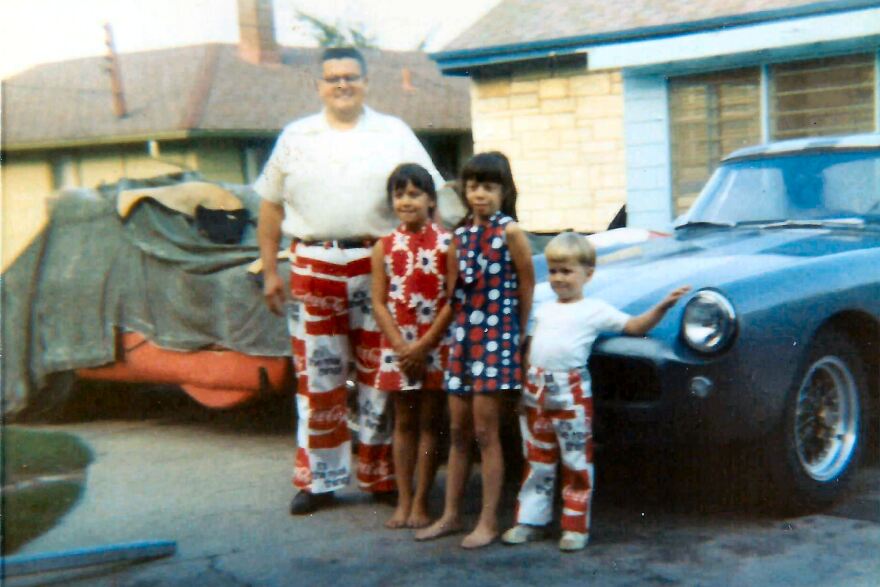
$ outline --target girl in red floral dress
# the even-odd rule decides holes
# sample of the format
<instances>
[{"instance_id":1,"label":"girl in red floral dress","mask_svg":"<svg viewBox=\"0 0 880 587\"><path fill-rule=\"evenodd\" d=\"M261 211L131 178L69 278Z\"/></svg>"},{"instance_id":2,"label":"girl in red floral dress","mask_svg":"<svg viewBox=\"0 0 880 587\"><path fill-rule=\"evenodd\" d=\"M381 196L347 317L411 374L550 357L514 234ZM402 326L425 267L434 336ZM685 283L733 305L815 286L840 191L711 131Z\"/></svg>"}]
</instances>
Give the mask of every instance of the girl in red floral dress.
<instances>
[{"instance_id":1,"label":"girl in red floral dress","mask_svg":"<svg viewBox=\"0 0 880 587\"><path fill-rule=\"evenodd\" d=\"M397 508L385 525L390 528L421 528L430 522L426 501L437 469L437 443L444 396L442 391L448 344L445 339L452 313L447 303L447 262L450 234L432 221L437 200L433 179L422 166L407 163L398 166L389 177L387 187L389 201L401 224L395 231L377 242L372 253L372 305L376 321L382 332L380 364L375 385L380 390L393 393L394 414L393 458L399 495ZM416 478L415 493L413 489L414 472Z\"/></svg>"}]
</instances>

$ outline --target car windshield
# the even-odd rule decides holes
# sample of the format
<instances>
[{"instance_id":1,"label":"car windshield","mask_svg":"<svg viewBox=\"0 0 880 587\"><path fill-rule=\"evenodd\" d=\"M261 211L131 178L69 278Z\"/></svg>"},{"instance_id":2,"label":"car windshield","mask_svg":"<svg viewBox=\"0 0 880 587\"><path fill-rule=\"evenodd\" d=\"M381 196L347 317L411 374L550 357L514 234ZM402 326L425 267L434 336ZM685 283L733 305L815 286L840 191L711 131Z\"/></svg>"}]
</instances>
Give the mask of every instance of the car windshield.
<instances>
[{"instance_id":1,"label":"car windshield","mask_svg":"<svg viewBox=\"0 0 880 587\"><path fill-rule=\"evenodd\" d=\"M876 221L880 215L880 149L859 151L827 151L735 160L721 165L715 172L692 207L677 224L695 226L728 226L742 223L817 222L871 217Z\"/></svg>"}]
</instances>

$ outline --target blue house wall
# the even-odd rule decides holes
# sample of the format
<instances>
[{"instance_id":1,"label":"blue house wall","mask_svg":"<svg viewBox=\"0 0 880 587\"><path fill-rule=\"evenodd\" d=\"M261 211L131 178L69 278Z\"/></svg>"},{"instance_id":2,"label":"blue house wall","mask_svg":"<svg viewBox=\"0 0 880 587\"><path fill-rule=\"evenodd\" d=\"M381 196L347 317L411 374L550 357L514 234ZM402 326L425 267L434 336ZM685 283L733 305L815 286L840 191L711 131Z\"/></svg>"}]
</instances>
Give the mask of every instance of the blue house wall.
<instances>
[{"instance_id":1,"label":"blue house wall","mask_svg":"<svg viewBox=\"0 0 880 587\"><path fill-rule=\"evenodd\" d=\"M624 128L626 148L627 202L627 224L632 227L665 230L670 228L672 216L671 157L666 77L659 75L632 75L624 72Z\"/></svg>"}]
</instances>

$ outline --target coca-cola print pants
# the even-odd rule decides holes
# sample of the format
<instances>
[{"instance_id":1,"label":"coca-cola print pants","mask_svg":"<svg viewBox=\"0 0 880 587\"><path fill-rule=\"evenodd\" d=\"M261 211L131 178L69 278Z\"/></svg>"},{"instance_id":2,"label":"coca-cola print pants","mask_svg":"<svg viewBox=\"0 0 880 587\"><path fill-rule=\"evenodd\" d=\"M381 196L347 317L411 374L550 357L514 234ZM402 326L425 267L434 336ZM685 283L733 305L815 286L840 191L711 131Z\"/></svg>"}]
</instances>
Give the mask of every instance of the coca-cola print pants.
<instances>
[{"instance_id":1,"label":"coca-cola print pants","mask_svg":"<svg viewBox=\"0 0 880 587\"><path fill-rule=\"evenodd\" d=\"M293 481L296 487L314 493L331 492L345 487L350 482L351 442L348 426L346 382L354 367L357 386L359 435L357 477L360 488L374 493L395 490L391 448L391 425L386 394L378 391L374 386L378 366L380 333L371 312L370 297L370 248L343 249L338 247L310 246L294 243L291 270L291 302L288 308L288 323L292 338L294 365L297 377L296 403L298 416L297 441Z\"/></svg>"},{"instance_id":2,"label":"coca-cola print pants","mask_svg":"<svg viewBox=\"0 0 880 587\"><path fill-rule=\"evenodd\" d=\"M522 397L520 421L526 465L525 475L518 498L516 523L540 526L546 525L551 521L558 462L562 461L562 505L561 526L562 530L589 533L590 510L594 477L592 430L593 408L588 375L584 369L558 372L546 371L537 367L530 367Z\"/></svg>"}]
</instances>

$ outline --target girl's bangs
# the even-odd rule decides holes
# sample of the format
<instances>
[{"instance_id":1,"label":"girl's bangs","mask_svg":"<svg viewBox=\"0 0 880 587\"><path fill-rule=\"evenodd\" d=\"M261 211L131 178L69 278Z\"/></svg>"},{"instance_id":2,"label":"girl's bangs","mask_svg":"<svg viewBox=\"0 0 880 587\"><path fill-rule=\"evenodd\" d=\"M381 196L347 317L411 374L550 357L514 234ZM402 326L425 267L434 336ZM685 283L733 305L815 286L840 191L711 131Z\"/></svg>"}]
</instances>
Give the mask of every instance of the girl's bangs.
<instances>
[{"instance_id":1,"label":"girl's bangs","mask_svg":"<svg viewBox=\"0 0 880 587\"><path fill-rule=\"evenodd\" d=\"M473 180L481 183L486 182L499 183L497 184L506 185L506 174L503 163L494 158L487 158L481 161L477 160L470 161L463 169L461 175L463 181Z\"/></svg>"}]
</instances>

